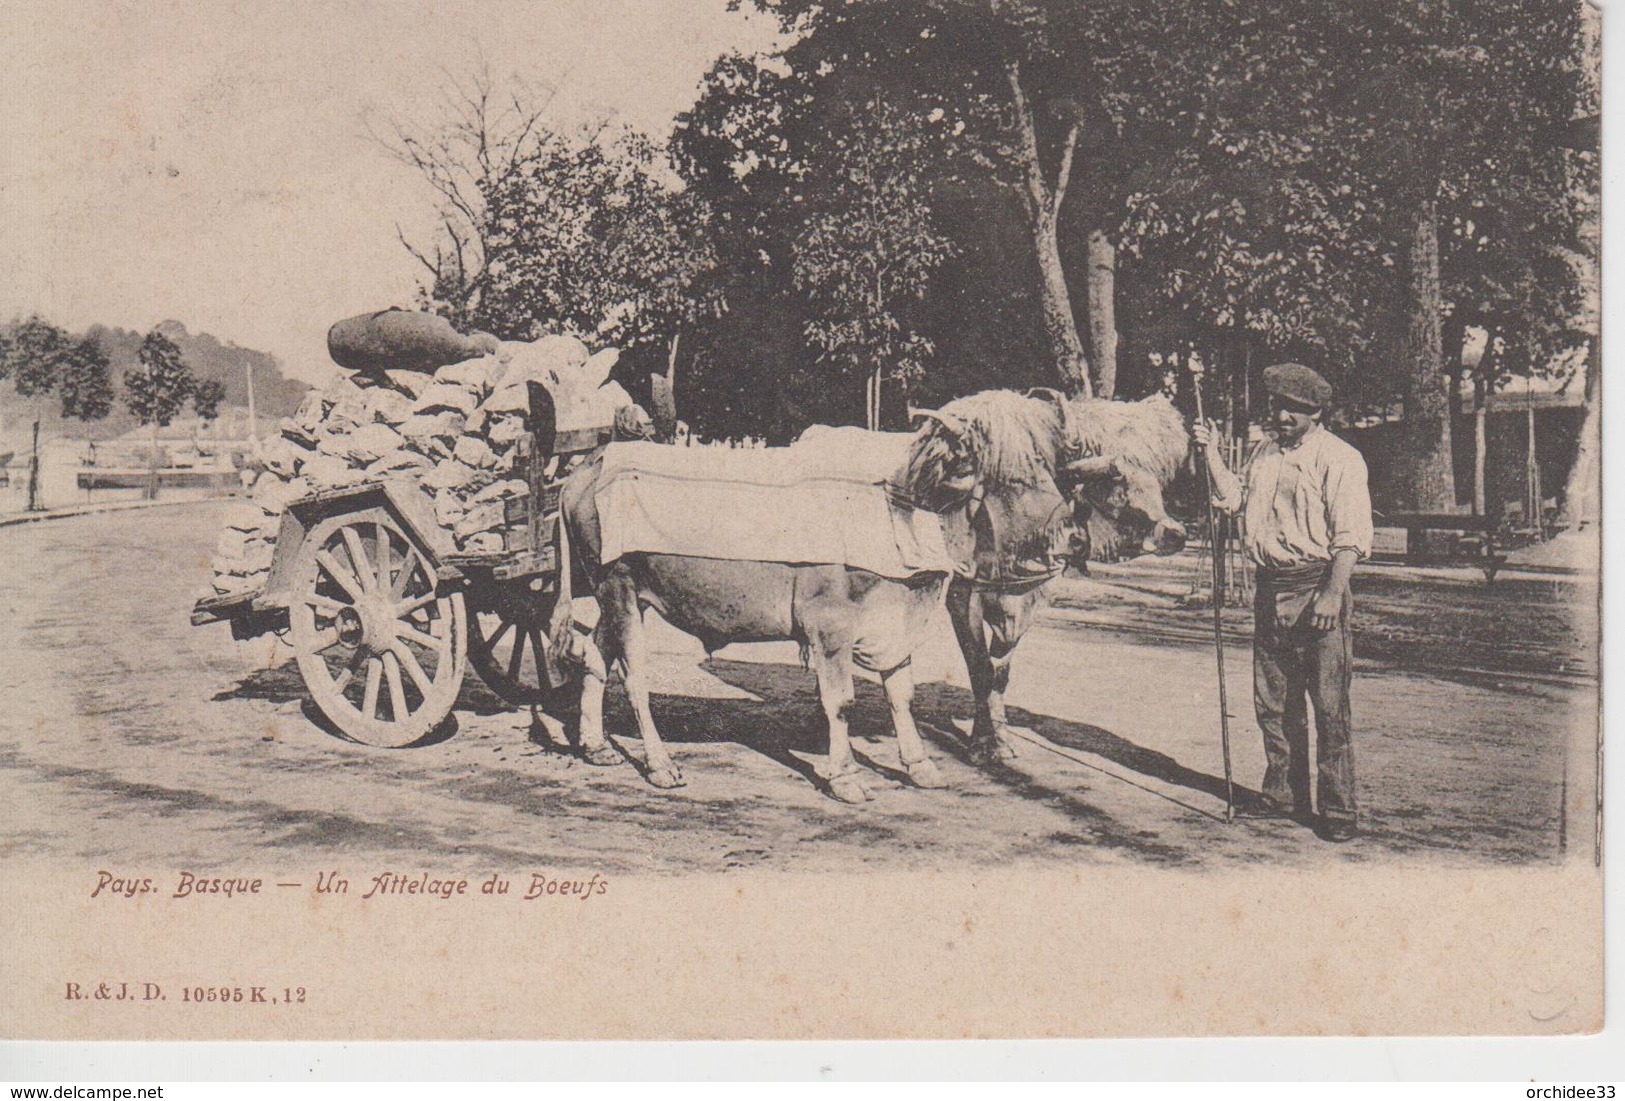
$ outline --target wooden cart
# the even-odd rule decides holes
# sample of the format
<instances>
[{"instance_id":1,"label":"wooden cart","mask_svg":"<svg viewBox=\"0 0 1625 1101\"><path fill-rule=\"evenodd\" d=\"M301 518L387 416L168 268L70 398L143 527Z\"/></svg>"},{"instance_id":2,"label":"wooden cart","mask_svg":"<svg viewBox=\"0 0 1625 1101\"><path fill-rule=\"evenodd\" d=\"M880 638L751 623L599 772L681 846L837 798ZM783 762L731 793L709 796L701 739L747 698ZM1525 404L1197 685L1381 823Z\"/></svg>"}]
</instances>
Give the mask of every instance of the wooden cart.
<instances>
[{"instance_id":1,"label":"wooden cart","mask_svg":"<svg viewBox=\"0 0 1625 1101\"><path fill-rule=\"evenodd\" d=\"M528 437L520 441L516 466L529 485L529 496L507 501L503 551L489 554L458 554L450 533L437 524L423 494L409 481L366 482L311 494L290 504L283 515L265 589L203 599L192 610L193 625L228 621L237 640L285 632L312 703L346 736L364 744L397 748L422 741L441 725L454 707L469 663L495 693L513 704L549 705L570 690L547 657L548 625L559 594L558 505L562 476L572 457L598 448L612 436L610 426L556 433L552 400L540 386L532 386Z\"/></svg>"}]
</instances>

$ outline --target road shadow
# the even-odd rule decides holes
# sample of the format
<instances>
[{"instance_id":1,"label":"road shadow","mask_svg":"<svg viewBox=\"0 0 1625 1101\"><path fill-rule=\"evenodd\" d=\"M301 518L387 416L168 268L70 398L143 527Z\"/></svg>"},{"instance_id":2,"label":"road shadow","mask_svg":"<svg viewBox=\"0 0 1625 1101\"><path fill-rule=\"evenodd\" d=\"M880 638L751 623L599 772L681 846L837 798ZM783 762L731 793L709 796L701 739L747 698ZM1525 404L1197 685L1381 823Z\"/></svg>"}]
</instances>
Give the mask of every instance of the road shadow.
<instances>
[{"instance_id":1,"label":"road shadow","mask_svg":"<svg viewBox=\"0 0 1625 1101\"><path fill-rule=\"evenodd\" d=\"M755 699L655 695L652 704L663 739L672 744L729 743L740 745L792 770L822 791L826 786L813 765L827 754L825 722L813 677L804 670L789 665L740 661L711 657L700 668ZM1028 727L1058 746L1093 754L1132 773L1223 801L1224 781L1098 727L1012 708L1011 722ZM1189 857L1183 851L1140 836L1072 790L1055 786L1007 763L976 766L981 775L1020 797L1047 803L1090 829L1094 843L1118 844L1154 861L1182 863ZM969 764L968 747L953 718L970 716L974 704L969 691L942 683L919 685L915 708L923 736L938 748ZM889 711L881 686L859 679L852 711L855 753L866 767L900 784L908 781L903 772L863 751L867 738L892 736ZM620 692L608 700L607 724L612 731L633 731L636 724ZM1148 786L1147 791L1204 817L1217 817ZM1022 751L1030 760L1045 751L1028 744Z\"/></svg>"},{"instance_id":2,"label":"road shadow","mask_svg":"<svg viewBox=\"0 0 1625 1101\"><path fill-rule=\"evenodd\" d=\"M693 701L704 705L705 714L721 731L735 731L741 724L765 724L793 740L782 745L815 754L825 753L823 717L811 677L803 671L786 665L734 661L712 657L701 667L722 681L760 697L760 701ZM1012 724L1028 728L1057 745L1095 755L1142 776L1223 800L1225 792L1223 779L1186 766L1166 754L1146 748L1097 726L1010 707L1007 713ZM940 682L917 685L915 708L917 720L929 723L947 748L963 755L966 743L954 724L955 717L967 719L974 713L974 698L968 690ZM868 734L878 722L880 732L891 733L883 690L872 682L859 680L853 718ZM726 740L763 744L764 738L711 733L682 739L675 728L669 740ZM716 720L716 704L744 705L743 714ZM801 704L805 721L794 722L785 705ZM675 697L663 700L662 714L681 710Z\"/></svg>"},{"instance_id":3,"label":"road shadow","mask_svg":"<svg viewBox=\"0 0 1625 1101\"><path fill-rule=\"evenodd\" d=\"M315 726L333 738L353 744L360 744L337 727L308 697L296 660L290 658L279 666L259 669L240 679L236 684L213 695L210 702L243 701L259 701L282 705L297 703L303 716ZM419 748L439 744L455 736L458 729L457 710L465 708L464 699L468 694L468 680L453 711L434 729L422 738L401 748ZM481 709L482 700L474 696L465 707L480 714L492 713Z\"/></svg>"},{"instance_id":4,"label":"road shadow","mask_svg":"<svg viewBox=\"0 0 1625 1101\"><path fill-rule=\"evenodd\" d=\"M796 754L807 754L822 758L827 752L827 737L822 709L812 676L799 668L732 661L710 658L699 667L758 698L750 699L654 694L651 703L662 739L673 744L729 743L741 745L795 772L822 791L827 787L814 765ZM622 691L613 690L606 700L606 727L613 737L618 732L636 733L636 722ZM897 772L879 767L855 745L854 752L868 766L896 778ZM761 677L751 675L756 669L765 671ZM642 761L632 761L643 772Z\"/></svg>"},{"instance_id":5,"label":"road shadow","mask_svg":"<svg viewBox=\"0 0 1625 1101\"><path fill-rule=\"evenodd\" d=\"M305 696L304 685L294 660L290 659L283 664L275 667L256 670L241 679L234 685L211 696L211 702L222 702L235 700L259 700L280 704L301 701Z\"/></svg>"},{"instance_id":6,"label":"road shadow","mask_svg":"<svg viewBox=\"0 0 1625 1101\"><path fill-rule=\"evenodd\" d=\"M827 752L825 724L813 677L802 669L780 664L736 661L712 657L700 666L722 681L752 694L757 700L700 700L661 696L656 720L669 741L733 741L781 762L822 786L811 766L792 754L792 750L821 757ZM1163 864L1191 863L1191 854L1131 828L1069 787L1057 786L1002 761L979 765L971 763L965 738L954 724L954 716L971 716L974 703L970 691L936 681L918 686L914 711L923 736L937 748L976 768L979 774L1022 799L1047 804L1087 830L1089 843L1114 848ZM1150 751L1101 728L1011 708L1010 719L1059 745L1098 755L1131 771L1224 800L1224 780L1185 767L1166 755ZM857 680L852 714L855 750L864 764L885 776L906 783L906 776L894 768L884 766L861 754L861 739L892 734L888 705L881 686L867 680ZM1148 787L1143 789L1204 817L1218 817ZM1030 760L1044 751L1025 745L1022 753Z\"/></svg>"}]
</instances>

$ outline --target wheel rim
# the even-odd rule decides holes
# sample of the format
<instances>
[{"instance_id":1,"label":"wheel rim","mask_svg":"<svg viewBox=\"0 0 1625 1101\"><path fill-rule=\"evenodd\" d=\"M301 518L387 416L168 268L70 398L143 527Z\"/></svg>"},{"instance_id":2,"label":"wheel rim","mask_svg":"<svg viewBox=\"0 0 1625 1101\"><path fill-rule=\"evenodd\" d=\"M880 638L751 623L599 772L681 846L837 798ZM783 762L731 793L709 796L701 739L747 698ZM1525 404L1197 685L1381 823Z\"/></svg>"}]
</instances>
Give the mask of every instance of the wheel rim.
<instances>
[{"instance_id":1,"label":"wheel rim","mask_svg":"<svg viewBox=\"0 0 1625 1101\"><path fill-rule=\"evenodd\" d=\"M300 671L314 703L348 737L367 744L391 747L406 746L427 737L449 714L461 684L466 659L466 616L461 593L440 593L432 564L390 519L382 515L375 518L336 518L322 522L310 534L303 549L298 589L290 605L290 623Z\"/></svg>"},{"instance_id":2,"label":"wheel rim","mask_svg":"<svg viewBox=\"0 0 1625 1101\"><path fill-rule=\"evenodd\" d=\"M544 656L556 594L538 594L519 584L484 583L471 588L468 594L469 660L486 684L506 702L530 705L550 703L560 691L549 684Z\"/></svg>"}]
</instances>

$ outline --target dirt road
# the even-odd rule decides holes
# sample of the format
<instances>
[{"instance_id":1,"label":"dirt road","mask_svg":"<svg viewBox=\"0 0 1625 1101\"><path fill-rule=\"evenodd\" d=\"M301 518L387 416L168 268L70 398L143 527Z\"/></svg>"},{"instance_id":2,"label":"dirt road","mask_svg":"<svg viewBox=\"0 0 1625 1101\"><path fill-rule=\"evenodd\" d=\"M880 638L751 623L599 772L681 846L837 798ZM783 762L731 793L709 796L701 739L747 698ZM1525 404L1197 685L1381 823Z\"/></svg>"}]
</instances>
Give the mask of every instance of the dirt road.
<instances>
[{"instance_id":1,"label":"dirt road","mask_svg":"<svg viewBox=\"0 0 1625 1101\"><path fill-rule=\"evenodd\" d=\"M1541 580L1505 580L1492 593L1471 577L1425 580L1368 572L1356 581L1362 616L1354 707L1365 838L1331 847L1297 824L1224 824L1213 656L1203 613L1178 610L1171 597L1194 565L1193 559L1066 584L1019 652L1010 694L1014 719L1066 755L1027 742L1013 764L978 771L958 755L970 699L946 624L921 660L917 713L953 787L936 793L902 787L879 687L863 683L853 721L857 749L885 778L875 801L851 808L820 795L809 778L819 759L819 713L813 685L789 645L732 647L708 660L696 642L659 629L656 715L690 781L674 793L650 789L634 766L592 769L555 744L560 734L501 704L470 674L450 737L415 749L381 750L343 742L306 719L289 651L266 640L235 644L224 625L192 629L187 614L207 572L223 506L203 505L64 520L0 530L0 804L5 857L145 868L311 870L338 861L380 860L436 869L538 868L673 872L758 868L802 871L1125 862L1186 868L1439 860L1454 864L1547 862L1589 847L1596 697L1594 623L1579 611L1595 590ZM1236 636L1228 655L1237 783L1256 783L1263 763L1251 715L1247 642ZM608 726L631 758L642 753L625 702L613 688Z\"/></svg>"}]
</instances>

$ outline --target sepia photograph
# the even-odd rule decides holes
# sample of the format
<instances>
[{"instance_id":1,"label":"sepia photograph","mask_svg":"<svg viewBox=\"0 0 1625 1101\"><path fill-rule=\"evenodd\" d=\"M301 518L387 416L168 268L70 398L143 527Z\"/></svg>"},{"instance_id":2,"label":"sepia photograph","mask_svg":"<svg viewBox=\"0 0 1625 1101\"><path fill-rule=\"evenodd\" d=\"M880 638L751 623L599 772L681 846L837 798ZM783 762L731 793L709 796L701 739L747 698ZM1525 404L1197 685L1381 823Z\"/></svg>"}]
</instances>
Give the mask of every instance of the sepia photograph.
<instances>
[{"instance_id":1,"label":"sepia photograph","mask_svg":"<svg viewBox=\"0 0 1625 1101\"><path fill-rule=\"evenodd\" d=\"M1600 12L1578 0L483 0L477 3L15 0L5 6L0 322L0 925L13 945L0 1026L5 1040L891 1039L1588 1034L1603 1028Z\"/></svg>"}]
</instances>

